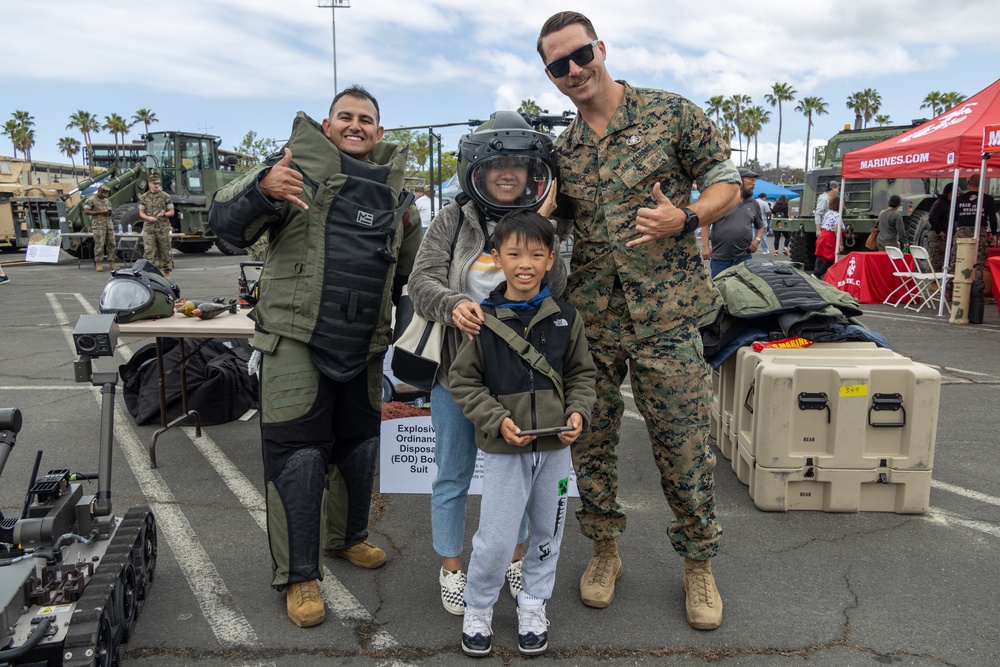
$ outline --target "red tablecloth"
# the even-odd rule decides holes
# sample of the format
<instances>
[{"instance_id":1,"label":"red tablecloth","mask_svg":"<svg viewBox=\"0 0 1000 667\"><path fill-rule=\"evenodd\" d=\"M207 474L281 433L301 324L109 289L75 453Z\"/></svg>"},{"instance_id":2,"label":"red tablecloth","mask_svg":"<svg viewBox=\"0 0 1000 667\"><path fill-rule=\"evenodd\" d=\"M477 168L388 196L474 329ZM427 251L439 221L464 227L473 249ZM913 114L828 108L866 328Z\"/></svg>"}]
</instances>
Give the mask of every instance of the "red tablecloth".
<instances>
[{"instance_id":1,"label":"red tablecloth","mask_svg":"<svg viewBox=\"0 0 1000 667\"><path fill-rule=\"evenodd\" d=\"M997 286L1000 286L1000 255L995 256L989 256L987 260L987 266L993 278L993 297L996 298L999 290ZM1000 309L1000 297L997 300L998 309Z\"/></svg>"},{"instance_id":2,"label":"red tablecloth","mask_svg":"<svg viewBox=\"0 0 1000 667\"><path fill-rule=\"evenodd\" d=\"M894 270L888 255L884 252L851 252L828 269L824 278L826 282L856 297L860 303L883 303L887 296L901 284L901 279L893 274ZM904 255L908 268L912 269L914 263L911 255Z\"/></svg>"}]
</instances>

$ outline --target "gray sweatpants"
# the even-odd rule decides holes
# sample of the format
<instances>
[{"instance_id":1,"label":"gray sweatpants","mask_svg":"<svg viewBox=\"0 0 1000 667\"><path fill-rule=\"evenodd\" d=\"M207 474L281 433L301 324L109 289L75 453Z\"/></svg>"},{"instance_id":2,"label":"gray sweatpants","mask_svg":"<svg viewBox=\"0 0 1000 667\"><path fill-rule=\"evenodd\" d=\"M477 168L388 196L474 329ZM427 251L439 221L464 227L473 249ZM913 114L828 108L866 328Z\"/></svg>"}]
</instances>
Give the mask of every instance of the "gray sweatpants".
<instances>
[{"instance_id":1,"label":"gray sweatpants","mask_svg":"<svg viewBox=\"0 0 1000 667\"><path fill-rule=\"evenodd\" d=\"M532 454L529 446L523 454L484 454L484 478L479 527L474 537L465 596L466 606L475 609L493 608L505 580L505 574L512 546L516 542L522 515L528 513L530 540L522 565L522 571L525 593L546 600L551 598L564 527L567 502L566 488L572 467L570 447Z\"/></svg>"}]
</instances>

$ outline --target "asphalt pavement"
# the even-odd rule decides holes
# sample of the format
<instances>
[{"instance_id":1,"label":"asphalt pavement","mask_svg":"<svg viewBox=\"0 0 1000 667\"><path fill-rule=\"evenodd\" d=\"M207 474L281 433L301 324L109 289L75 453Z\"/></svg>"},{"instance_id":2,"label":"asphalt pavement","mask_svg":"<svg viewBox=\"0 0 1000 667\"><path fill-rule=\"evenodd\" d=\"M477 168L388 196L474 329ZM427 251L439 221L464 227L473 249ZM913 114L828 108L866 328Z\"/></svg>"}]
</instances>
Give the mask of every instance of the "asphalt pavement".
<instances>
[{"instance_id":1,"label":"asphalt pavement","mask_svg":"<svg viewBox=\"0 0 1000 667\"><path fill-rule=\"evenodd\" d=\"M681 561L665 539L669 516L643 424L629 399L620 446L620 497L630 521L619 543L625 571L612 606L600 611L580 603L577 584L591 551L570 517L553 600L549 601L550 650L534 663L569 665L665 665L982 666L1000 664L1000 467L997 455L1000 373L1000 315L995 304L989 304L984 325L957 326L936 314L865 305L864 324L886 335L896 351L943 373L929 512L918 516L887 513L762 512L721 455L716 473L718 515L725 534L714 568L725 606L724 624L714 632L693 631L685 622ZM462 620L442 610L436 578L440 562L430 543L429 496L377 495L373 508L370 538L388 551L389 562L378 571L358 570L343 560L324 559L327 622L311 630L295 628L286 618L283 595L270 590L258 419L206 427L199 439L188 426L165 433L157 444L158 469L150 469L145 450L156 427L137 426L118 401L112 501L120 514L133 505L150 504L159 522L159 560L154 582L124 657L125 665L447 665L468 663L458 648ZM0 257L12 281L0 288L0 407L20 407L25 423L0 483L0 508L8 516L19 511L36 449L44 449L43 468L96 469L100 398L93 387L73 382L71 331L80 314L97 311L100 292L108 276L65 256L58 265L24 265L8 253ZM212 251L203 255L176 254L174 276L185 297L235 296L239 259ZM494 615L494 654L480 664L518 663L514 601L503 592ZM115 360L95 363L101 370L116 367L149 340L122 339ZM469 504L468 542L474 531L479 498Z\"/></svg>"}]
</instances>

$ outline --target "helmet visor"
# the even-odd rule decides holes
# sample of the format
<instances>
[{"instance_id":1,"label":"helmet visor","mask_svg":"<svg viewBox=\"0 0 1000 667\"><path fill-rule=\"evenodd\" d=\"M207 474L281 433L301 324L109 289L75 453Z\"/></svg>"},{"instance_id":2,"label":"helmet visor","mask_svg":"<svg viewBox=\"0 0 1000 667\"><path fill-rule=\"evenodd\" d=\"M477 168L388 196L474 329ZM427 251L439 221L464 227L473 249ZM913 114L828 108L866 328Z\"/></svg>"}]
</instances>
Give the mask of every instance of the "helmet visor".
<instances>
[{"instance_id":1,"label":"helmet visor","mask_svg":"<svg viewBox=\"0 0 1000 667\"><path fill-rule=\"evenodd\" d=\"M505 210L512 210L526 208L536 208L546 198L552 182L552 173L548 165L537 156L509 155L495 155L484 158L473 166L470 182L474 192L468 194L494 208Z\"/></svg>"},{"instance_id":2,"label":"helmet visor","mask_svg":"<svg viewBox=\"0 0 1000 667\"><path fill-rule=\"evenodd\" d=\"M100 299L100 307L103 312L130 311L142 308L151 303L153 299L153 295L149 288L136 280L126 279L114 279L107 282Z\"/></svg>"}]
</instances>

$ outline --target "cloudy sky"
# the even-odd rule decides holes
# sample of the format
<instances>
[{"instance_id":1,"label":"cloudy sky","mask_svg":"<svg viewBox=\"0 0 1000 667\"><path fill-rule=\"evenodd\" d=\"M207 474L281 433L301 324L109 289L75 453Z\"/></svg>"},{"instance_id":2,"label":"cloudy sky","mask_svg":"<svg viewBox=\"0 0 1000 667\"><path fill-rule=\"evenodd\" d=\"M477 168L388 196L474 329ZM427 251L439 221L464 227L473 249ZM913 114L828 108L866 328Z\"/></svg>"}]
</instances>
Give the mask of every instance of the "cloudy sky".
<instances>
[{"instance_id":1,"label":"cloudy sky","mask_svg":"<svg viewBox=\"0 0 1000 667\"><path fill-rule=\"evenodd\" d=\"M926 0L832 0L807 4L798 0L699 0L642 0L560 3L519 0L480 2L457 0L352 0L350 8L336 10L337 81L340 88L360 82L379 99L384 127L453 123L487 116L495 109L514 109L529 97L554 114L572 107L547 79L534 45L540 25L554 12L570 8L588 14L607 47L609 72L634 84L677 91L701 105L712 95L748 94L759 105L774 82L789 82L801 96L819 96L828 103L829 115L818 117L811 134L815 146L854 120L844 102L852 92L871 87L881 92L884 112L899 125L930 114L919 105L932 89L972 95L997 79L1000 44L995 31L996 0L963 0L955 4ZM17 109L30 111L36 122L35 160L67 161L56 147L59 137L80 135L66 128L70 114L80 108L102 117L113 112L129 118L140 108L151 109L160 121L151 129L202 132L221 136L223 147L233 148L250 129L262 137L285 139L294 113L301 109L318 119L326 114L333 91L331 10L317 7L317 0L173 0L159 4L117 0L0 0L5 26L0 52L5 71L0 100L0 125ZM781 163L800 167L805 155L806 119L785 104ZM777 110L772 108L772 121L760 136L760 162L773 162L778 133ZM466 127L442 128L445 147L454 147ZM11 155L10 141L0 136L0 155ZM112 141L108 133L99 133L94 141Z\"/></svg>"}]
</instances>

